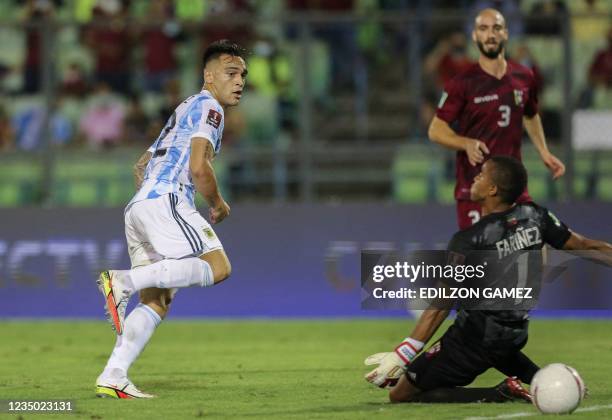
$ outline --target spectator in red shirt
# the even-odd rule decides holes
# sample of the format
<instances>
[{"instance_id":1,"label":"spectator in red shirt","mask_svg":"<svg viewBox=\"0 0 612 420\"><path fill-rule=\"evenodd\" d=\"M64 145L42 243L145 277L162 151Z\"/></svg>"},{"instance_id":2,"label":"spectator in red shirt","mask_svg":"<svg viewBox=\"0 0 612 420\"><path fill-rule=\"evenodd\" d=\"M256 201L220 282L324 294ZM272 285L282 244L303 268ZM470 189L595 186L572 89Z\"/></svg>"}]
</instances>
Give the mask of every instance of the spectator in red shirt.
<instances>
[{"instance_id":1,"label":"spectator in red shirt","mask_svg":"<svg viewBox=\"0 0 612 420\"><path fill-rule=\"evenodd\" d=\"M596 87L604 87L608 88L612 87L612 28L610 28L607 35L608 43L607 47L597 52L590 67L589 74L590 83Z\"/></svg>"},{"instance_id":2,"label":"spectator in red shirt","mask_svg":"<svg viewBox=\"0 0 612 420\"><path fill-rule=\"evenodd\" d=\"M42 53L42 48L41 23L46 19L53 15L55 8L55 3L51 1L42 2L34 0L27 0L25 4L25 36L26 48L25 61L23 67L23 93L35 93L40 91L41 85L40 75L41 71Z\"/></svg>"},{"instance_id":3,"label":"spectator in red shirt","mask_svg":"<svg viewBox=\"0 0 612 420\"><path fill-rule=\"evenodd\" d=\"M179 37L181 29L178 23L172 19L172 4L167 0L162 0L149 3L148 18L148 23L154 25L146 27L142 32L140 37L144 48L144 89L147 91L162 92L164 87L167 82L175 77L177 67L177 63L175 55L175 47Z\"/></svg>"},{"instance_id":4,"label":"spectator in red shirt","mask_svg":"<svg viewBox=\"0 0 612 420\"><path fill-rule=\"evenodd\" d=\"M93 51L95 59L95 82L100 83L105 83L115 92L126 94L130 92L131 88L130 54L132 49L131 42L131 37L124 20L125 10L120 2L112 3L103 7L106 3L101 3L93 9L94 18L90 27L86 29L85 41Z\"/></svg>"},{"instance_id":5,"label":"spectator in red shirt","mask_svg":"<svg viewBox=\"0 0 612 420\"><path fill-rule=\"evenodd\" d=\"M1 104L0 107L0 152L9 151L13 149L14 145L14 131L10 119L6 110Z\"/></svg>"},{"instance_id":6,"label":"spectator in red shirt","mask_svg":"<svg viewBox=\"0 0 612 420\"><path fill-rule=\"evenodd\" d=\"M435 75L436 79L436 86L440 92L448 81L458 74L468 69L474 63L467 54L467 43L465 35L460 32L455 32L446 38L441 40L425 59L424 66L425 74Z\"/></svg>"},{"instance_id":7,"label":"spectator in red shirt","mask_svg":"<svg viewBox=\"0 0 612 420\"><path fill-rule=\"evenodd\" d=\"M221 1L209 2L206 19L202 27L201 38L201 45L203 50L213 41L221 39L230 39L240 45L249 45L254 33L252 23L231 23L232 18L238 16L250 16L256 12L251 1L245 0L223 0Z\"/></svg>"}]
</instances>

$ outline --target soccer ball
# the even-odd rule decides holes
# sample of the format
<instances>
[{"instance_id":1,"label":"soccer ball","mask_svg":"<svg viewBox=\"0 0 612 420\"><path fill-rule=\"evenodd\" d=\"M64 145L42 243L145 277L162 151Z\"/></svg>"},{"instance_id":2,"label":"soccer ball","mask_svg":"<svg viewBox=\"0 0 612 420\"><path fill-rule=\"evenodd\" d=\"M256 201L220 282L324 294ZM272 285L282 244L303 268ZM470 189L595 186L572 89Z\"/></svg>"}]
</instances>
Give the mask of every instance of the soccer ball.
<instances>
[{"instance_id":1,"label":"soccer ball","mask_svg":"<svg viewBox=\"0 0 612 420\"><path fill-rule=\"evenodd\" d=\"M554 363L544 367L537 372L534 377L531 384L530 391L533 397L533 403L540 412L544 414L568 414L573 412L578 406L584 397L585 393L585 385L583 380L575 369L567 365L560 363Z\"/></svg>"}]
</instances>

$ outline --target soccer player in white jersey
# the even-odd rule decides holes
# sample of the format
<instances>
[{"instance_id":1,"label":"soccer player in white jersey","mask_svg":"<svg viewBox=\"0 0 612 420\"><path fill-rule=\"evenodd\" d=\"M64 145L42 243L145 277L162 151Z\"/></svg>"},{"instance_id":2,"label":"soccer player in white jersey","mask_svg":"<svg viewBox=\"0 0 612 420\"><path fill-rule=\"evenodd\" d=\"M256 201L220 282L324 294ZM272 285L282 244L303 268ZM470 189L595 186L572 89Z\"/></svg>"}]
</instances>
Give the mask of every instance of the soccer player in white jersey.
<instances>
[{"instance_id":1,"label":"soccer player in white jersey","mask_svg":"<svg viewBox=\"0 0 612 420\"><path fill-rule=\"evenodd\" d=\"M117 334L116 344L105 368L96 381L97 396L120 398L149 398L153 396L139 391L128 378L128 370L139 355L168 311L170 303L178 288L194 286L211 286L224 280L231 274L231 266L220 241L211 227L194 207L194 196L196 191L202 195L210 207L209 218L214 225L229 216L230 208L220 193L212 165L213 158L219 152L224 125L224 112L227 107L238 105L244 88L247 72L243 48L226 40L212 43L204 53L203 62L204 85L200 92L188 98L178 106L157 139L136 164L134 172L138 191L125 209L125 229L132 270L112 270L101 272L97 285L104 296L108 318ZM139 305L124 320L126 307L130 296L137 293L140 299Z\"/></svg>"}]
</instances>

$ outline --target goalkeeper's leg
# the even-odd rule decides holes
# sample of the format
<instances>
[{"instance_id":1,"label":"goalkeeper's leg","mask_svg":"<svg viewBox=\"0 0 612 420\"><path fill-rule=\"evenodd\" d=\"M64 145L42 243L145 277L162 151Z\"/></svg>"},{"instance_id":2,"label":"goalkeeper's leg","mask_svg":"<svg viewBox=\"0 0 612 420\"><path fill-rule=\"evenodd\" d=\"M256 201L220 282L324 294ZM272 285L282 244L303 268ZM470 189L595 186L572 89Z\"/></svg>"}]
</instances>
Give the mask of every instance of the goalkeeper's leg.
<instances>
[{"instance_id":1,"label":"goalkeeper's leg","mask_svg":"<svg viewBox=\"0 0 612 420\"><path fill-rule=\"evenodd\" d=\"M520 401L531 402L531 396L522 386L519 380L515 378L507 378L495 387L442 387L425 391L422 391L409 381L406 376L403 376L389 394L390 401L395 403L402 402L435 403L503 403L509 401Z\"/></svg>"},{"instance_id":2,"label":"goalkeeper's leg","mask_svg":"<svg viewBox=\"0 0 612 420\"><path fill-rule=\"evenodd\" d=\"M468 385L478 376L491 367L491 363L486 356L486 352L474 343L466 339L462 330L453 324L449 328L438 341L425 352L420 354L408 367L405 374L390 392L389 397L392 402L412 402L417 400L423 393L441 388L455 387Z\"/></svg>"},{"instance_id":3,"label":"goalkeeper's leg","mask_svg":"<svg viewBox=\"0 0 612 420\"><path fill-rule=\"evenodd\" d=\"M394 387L390 389L389 396L389 400L393 403L408 402L412 402L417 395L421 392L416 386L407 379L406 375L403 375Z\"/></svg>"},{"instance_id":4,"label":"goalkeeper's leg","mask_svg":"<svg viewBox=\"0 0 612 420\"><path fill-rule=\"evenodd\" d=\"M406 373L398 382L395 388L390 391L389 397L392 402L445 402L449 403L472 402L502 402L516 399L529 400L529 396L517 379L509 378L497 386L486 388L463 388L471 383L480 375L493 366L495 362L491 360L491 350L465 337L463 330L452 325L442 337L440 341L418 357L408 366ZM515 359L519 349L504 349L503 354L498 354L496 358L500 360L508 360Z\"/></svg>"},{"instance_id":5,"label":"goalkeeper's leg","mask_svg":"<svg viewBox=\"0 0 612 420\"><path fill-rule=\"evenodd\" d=\"M521 351L512 354L509 358L499 361L501 362L496 363L494 367L503 374L510 377L515 376L524 383L531 384L533 377L539 368L530 358Z\"/></svg>"}]
</instances>

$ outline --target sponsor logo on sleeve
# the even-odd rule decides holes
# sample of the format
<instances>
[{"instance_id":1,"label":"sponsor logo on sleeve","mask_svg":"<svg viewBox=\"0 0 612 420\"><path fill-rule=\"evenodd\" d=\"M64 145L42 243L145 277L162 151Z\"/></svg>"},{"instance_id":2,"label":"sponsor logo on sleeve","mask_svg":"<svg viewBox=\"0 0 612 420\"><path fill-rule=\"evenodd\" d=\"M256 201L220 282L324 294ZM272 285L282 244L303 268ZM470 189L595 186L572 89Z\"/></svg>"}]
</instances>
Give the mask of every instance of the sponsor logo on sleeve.
<instances>
[{"instance_id":1,"label":"sponsor logo on sleeve","mask_svg":"<svg viewBox=\"0 0 612 420\"><path fill-rule=\"evenodd\" d=\"M206 121L207 124L212 126L216 129L220 127L219 126L222 120L222 117L220 113L210 108Z\"/></svg>"}]
</instances>

